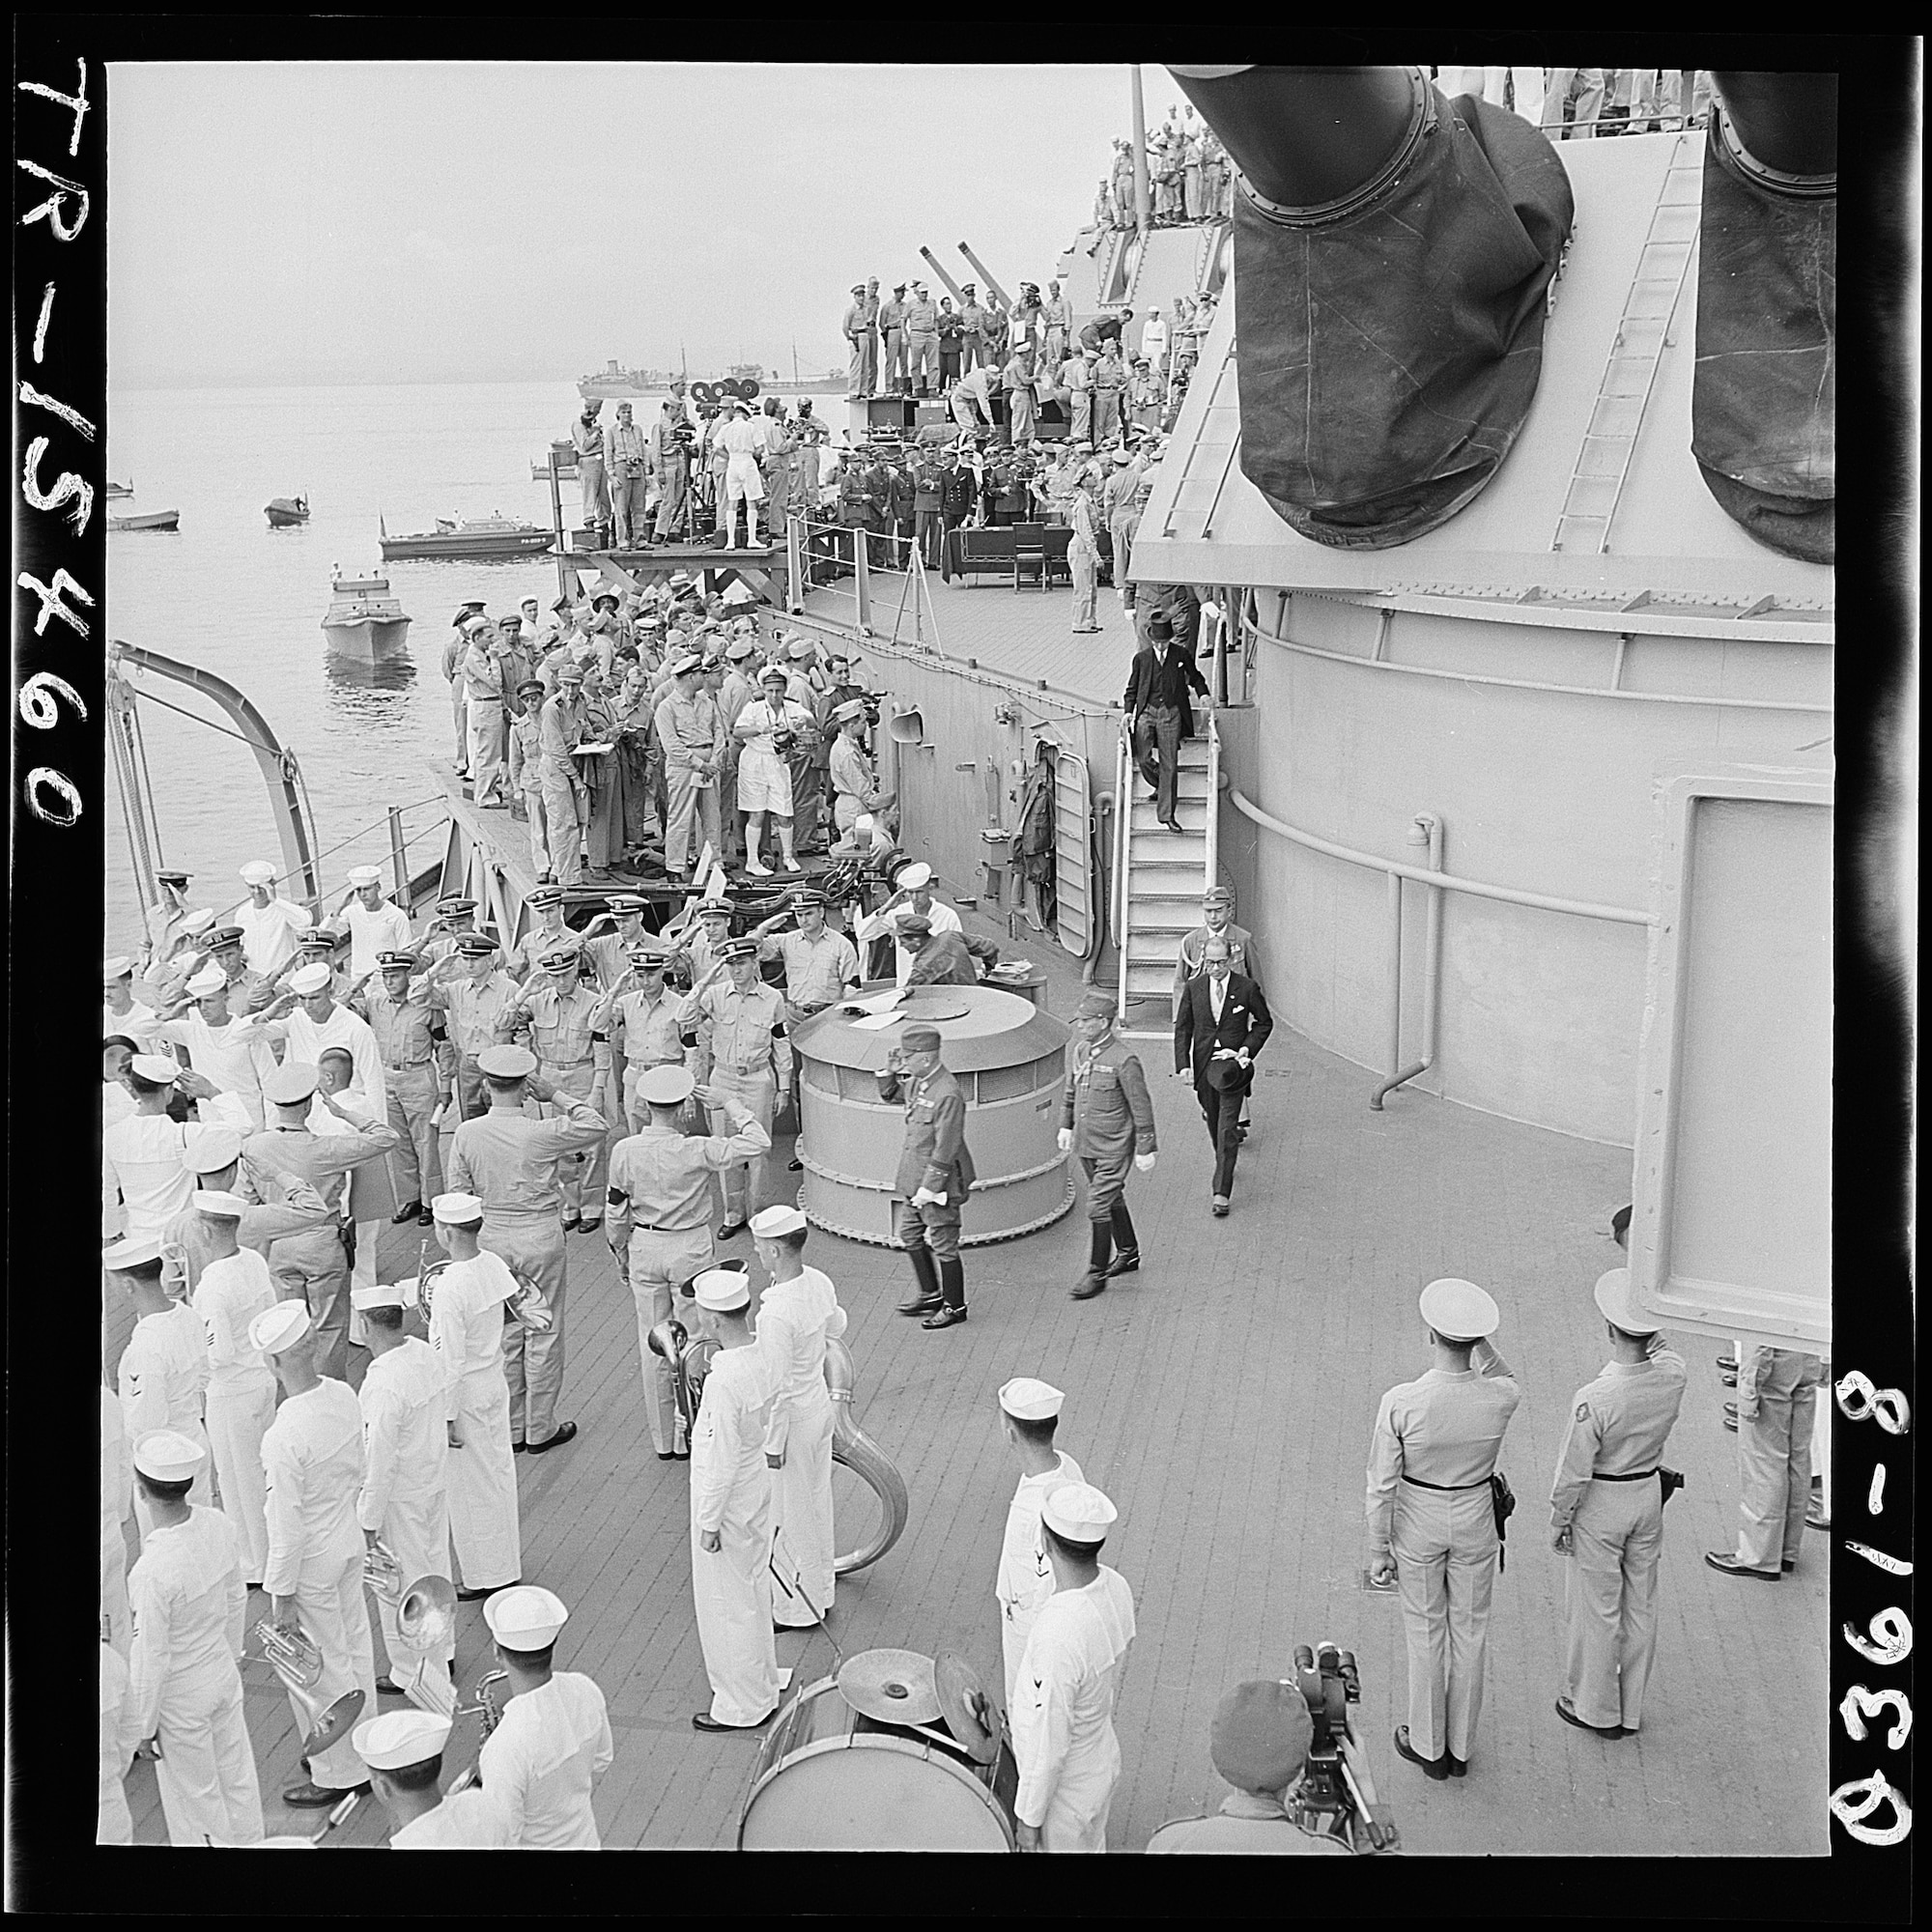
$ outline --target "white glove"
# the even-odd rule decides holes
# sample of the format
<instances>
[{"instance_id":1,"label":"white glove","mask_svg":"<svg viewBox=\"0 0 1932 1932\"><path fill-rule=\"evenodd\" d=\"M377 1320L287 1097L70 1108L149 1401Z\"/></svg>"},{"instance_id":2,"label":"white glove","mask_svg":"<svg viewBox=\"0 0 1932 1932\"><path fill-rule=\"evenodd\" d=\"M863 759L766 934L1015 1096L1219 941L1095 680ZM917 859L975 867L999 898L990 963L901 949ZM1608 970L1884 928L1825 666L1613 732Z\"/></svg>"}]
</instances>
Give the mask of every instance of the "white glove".
<instances>
[{"instance_id":1,"label":"white glove","mask_svg":"<svg viewBox=\"0 0 1932 1932\"><path fill-rule=\"evenodd\" d=\"M1073 1143L1073 1131L1069 1128L1063 1127L1057 1133L1057 1144L1060 1151L1064 1152L1070 1151Z\"/></svg>"},{"instance_id":2,"label":"white glove","mask_svg":"<svg viewBox=\"0 0 1932 1932\"><path fill-rule=\"evenodd\" d=\"M913 1206L937 1205L945 1205L946 1195L942 1192L935 1192L922 1185L915 1193L912 1199Z\"/></svg>"},{"instance_id":3,"label":"white glove","mask_svg":"<svg viewBox=\"0 0 1932 1932\"><path fill-rule=\"evenodd\" d=\"M1152 1151L1135 1155L1134 1164L1137 1171L1144 1174L1152 1172L1156 1163L1156 1156Z\"/></svg>"}]
</instances>

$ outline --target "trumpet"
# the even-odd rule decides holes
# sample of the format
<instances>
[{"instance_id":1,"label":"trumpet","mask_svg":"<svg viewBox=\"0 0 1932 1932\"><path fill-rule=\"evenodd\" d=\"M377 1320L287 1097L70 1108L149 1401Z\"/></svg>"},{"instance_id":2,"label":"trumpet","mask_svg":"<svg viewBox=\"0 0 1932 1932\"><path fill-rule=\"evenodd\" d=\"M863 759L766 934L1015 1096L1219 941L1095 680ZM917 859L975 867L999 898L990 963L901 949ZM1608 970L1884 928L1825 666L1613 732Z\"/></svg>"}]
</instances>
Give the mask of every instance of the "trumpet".
<instances>
[{"instance_id":1,"label":"trumpet","mask_svg":"<svg viewBox=\"0 0 1932 1932\"><path fill-rule=\"evenodd\" d=\"M265 1617L251 1627L262 1653L303 1716L307 1725L302 1744L302 1755L312 1757L327 1750L346 1735L361 1712L366 1699L362 1689L352 1689L324 1709L313 1694L324 1673L324 1660L318 1645L302 1630L285 1628Z\"/></svg>"},{"instance_id":2,"label":"trumpet","mask_svg":"<svg viewBox=\"0 0 1932 1932\"><path fill-rule=\"evenodd\" d=\"M508 1682L508 1671L497 1666L479 1677L474 1688L475 1703L456 1707L451 1716L482 1715L482 1741L486 1741L501 1721L504 1701L497 1693L497 1687ZM462 1775L450 1788L448 1796L464 1790L481 1781L480 1760Z\"/></svg>"},{"instance_id":3,"label":"trumpet","mask_svg":"<svg viewBox=\"0 0 1932 1932\"><path fill-rule=\"evenodd\" d=\"M379 1536L366 1548L362 1579L382 1603L393 1609L399 1608L404 1597L404 1579L400 1565L389 1547Z\"/></svg>"}]
</instances>

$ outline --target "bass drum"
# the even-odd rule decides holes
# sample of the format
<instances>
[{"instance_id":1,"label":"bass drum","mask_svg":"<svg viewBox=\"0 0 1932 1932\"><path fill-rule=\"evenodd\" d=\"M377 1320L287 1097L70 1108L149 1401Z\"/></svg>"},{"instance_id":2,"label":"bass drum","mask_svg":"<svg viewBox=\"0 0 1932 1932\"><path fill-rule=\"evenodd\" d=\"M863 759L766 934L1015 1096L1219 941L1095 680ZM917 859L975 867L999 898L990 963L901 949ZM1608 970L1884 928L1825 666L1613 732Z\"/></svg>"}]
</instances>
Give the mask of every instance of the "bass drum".
<instances>
[{"instance_id":1,"label":"bass drum","mask_svg":"<svg viewBox=\"0 0 1932 1932\"><path fill-rule=\"evenodd\" d=\"M803 1690L777 1717L760 1747L738 1834L741 1851L1013 1852L1017 1766L1005 1744L994 1765L981 1769L964 1754L925 1735L868 1719L850 1707L830 1676Z\"/></svg>"}]
</instances>

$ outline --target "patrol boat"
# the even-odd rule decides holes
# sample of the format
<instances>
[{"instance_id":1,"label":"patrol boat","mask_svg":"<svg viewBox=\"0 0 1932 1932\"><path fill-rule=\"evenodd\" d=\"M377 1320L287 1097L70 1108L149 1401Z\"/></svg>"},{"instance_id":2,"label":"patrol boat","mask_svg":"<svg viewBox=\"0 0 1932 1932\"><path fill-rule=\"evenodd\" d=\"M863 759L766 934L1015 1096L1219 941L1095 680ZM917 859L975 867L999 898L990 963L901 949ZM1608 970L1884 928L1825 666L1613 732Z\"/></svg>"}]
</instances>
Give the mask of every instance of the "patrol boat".
<instances>
[{"instance_id":1,"label":"patrol boat","mask_svg":"<svg viewBox=\"0 0 1932 1932\"><path fill-rule=\"evenodd\" d=\"M384 562L398 559L485 561L523 558L544 554L553 547L554 532L523 521L504 518L499 512L481 519L438 518L435 530L390 536L379 512L381 553Z\"/></svg>"},{"instance_id":2,"label":"patrol boat","mask_svg":"<svg viewBox=\"0 0 1932 1932\"><path fill-rule=\"evenodd\" d=\"M337 565L331 573L331 602L320 624L331 652L371 661L403 650L412 619L392 594L386 577L378 576L343 578Z\"/></svg>"}]
</instances>

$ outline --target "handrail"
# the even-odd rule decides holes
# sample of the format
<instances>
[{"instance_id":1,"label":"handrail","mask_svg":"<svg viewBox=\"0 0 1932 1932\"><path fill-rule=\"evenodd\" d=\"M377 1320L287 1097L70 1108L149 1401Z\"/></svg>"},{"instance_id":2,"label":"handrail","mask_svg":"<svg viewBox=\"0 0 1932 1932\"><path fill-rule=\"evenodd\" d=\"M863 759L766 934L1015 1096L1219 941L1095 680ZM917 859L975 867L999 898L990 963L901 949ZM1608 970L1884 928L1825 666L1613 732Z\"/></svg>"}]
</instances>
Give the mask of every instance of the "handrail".
<instances>
[{"instance_id":1,"label":"handrail","mask_svg":"<svg viewBox=\"0 0 1932 1932\"><path fill-rule=\"evenodd\" d=\"M1498 901L1608 922L1648 927L1655 923L1651 914L1628 908L1541 894L1453 875L1355 850L1294 828L1259 808L1236 787L1231 787L1229 795L1234 806L1256 823L1305 847L1370 869Z\"/></svg>"},{"instance_id":2,"label":"handrail","mask_svg":"<svg viewBox=\"0 0 1932 1932\"><path fill-rule=\"evenodd\" d=\"M1115 929L1118 963L1116 1024L1123 1027L1126 1015L1129 947L1129 883L1133 772L1128 724L1123 717L1117 744L1116 821L1117 825L1115 892L1117 914Z\"/></svg>"},{"instance_id":3,"label":"handrail","mask_svg":"<svg viewBox=\"0 0 1932 1932\"><path fill-rule=\"evenodd\" d=\"M1210 707L1208 714L1208 748L1204 892L1214 888L1218 883L1218 811L1221 750L1216 712Z\"/></svg>"}]
</instances>

